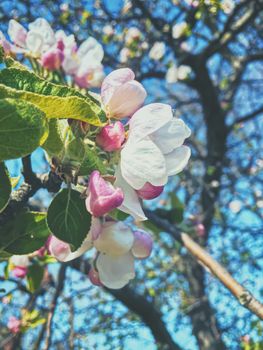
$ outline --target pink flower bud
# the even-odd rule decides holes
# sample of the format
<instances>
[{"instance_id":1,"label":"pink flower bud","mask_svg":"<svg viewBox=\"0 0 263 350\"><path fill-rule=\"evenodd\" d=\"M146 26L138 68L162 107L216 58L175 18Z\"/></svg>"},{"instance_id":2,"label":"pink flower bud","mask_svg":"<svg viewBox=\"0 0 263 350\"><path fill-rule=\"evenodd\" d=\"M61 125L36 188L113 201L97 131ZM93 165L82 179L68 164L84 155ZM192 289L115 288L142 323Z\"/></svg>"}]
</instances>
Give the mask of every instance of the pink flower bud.
<instances>
[{"instance_id":1,"label":"pink flower bud","mask_svg":"<svg viewBox=\"0 0 263 350\"><path fill-rule=\"evenodd\" d=\"M64 57L64 55L62 51L57 48L52 48L43 54L41 58L41 65L45 68L51 71L59 69L63 61Z\"/></svg>"},{"instance_id":2,"label":"pink flower bud","mask_svg":"<svg viewBox=\"0 0 263 350\"><path fill-rule=\"evenodd\" d=\"M152 236L148 233L144 231L136 231L132 234L134 234L134 243L132 249L133 256L139 259L143 259L149 257L151 253L153 246L153 241Z\"/></svg>"},{"instance_id":3,"label":"pink flower bud","mask_svg":"<svg viewBox=\"0 0 263 350\"><path fill-rule=\"evenodd\" d=\"M103 286L103 285L100 280L99 275L99 273L92 267L91 267L88 274L88 278L89 278L91 283L96 286Z\"/></svg>"},{"instance_id":4,"label":"pink flower bud","mask_svg":"<svg viewBox=\"0 0 263 350\"><path fill-rule=\"evenodd\" d=\"M49 243L48 249L51 255L55 257L60 261L65 261L65 260L70 253L71 253L70 246L69 244L64 242L60 240L54 236L51 236L51 240L50 238Z\"/></svg>"},{"instance_id":5,"label":"pink flower bud","mask_svg":"<svg viewBox=\"0 0 263 350\"><path fill-rule=\"evenodd\" d=\"M117 121L117 122L113 124L113 123L106 126L101 129L96 138L96 143L104 150L108 152L116 151L117 150L121 148L121 146L125 139L125 132L124 127L120 121Z\"/></svg>"},{"instance_id":6,"label":"pink flower bud","mask_svg":"<svg viewBox=\"0 0 263 350\"><path fill-rule=\"evenodd\" d=\"M20 330L21 324L21 320L20 320L13 316L11 316L8 321L7 326L7 327L11 332L15 334L19 332Z\"/></svg>"},{"instance_id":7,"label":"pink flower bud","mask_svg":"<svg viewBox=\"0 0 263 350\"><path fill-rule=\"evenodd\" d=\"M163 192L164 186L155 186L148 182L142 187L142 188L136 191L138 195L140 198L148 200L153 199L157 197Z\"/></svg>"},{"instance_id":8,"label":"pink flower bud","mask_svg":"<svg viewBox=\"0 0 263 350\"><path fill-rule=\"evenodd\" d=\"M90 213L96 217L102 216L121 205L124 199L123 191L119 188L115 188L108 182L103 179L98 171L93 171L90 176L89 183L87 191L88 195L86 199L86 205L87 209Z\"/></svg>"},{"instance_id":9,"label":"pink flower bud","mask_svg":"<svg viewBox=\"0 0 263 350\"><path fill-rule=\"evenodd\" d=\"M103 81L101 91L101 95L102 101L106 108L109 117L113 117L119 119L132 116L143 104L147 94L143 86L138 82L134 80L135 76L132 70L128 68L121 68L110 73Z\"/></svg>"},{"instance_id":10,"label":"pink flower bud","mask_svg":"<svg viewBox=\"0 0 263 350\"><path fill-rule=\"evenodd\" d=\"M205 231L206 233L204 225L201 223L200 223L195 226L195 230L197 234L199 237L204 237L205 235Z\"/></svg>"},{"instance_id":11,"label":"pink flower bud","mask_svg":"<svg viewBox=\"0 0 263 350\"><path fill-rule=\"evenodd\" d=\"M28 271L28 268L23 266L15 266L12 271L12 273L15 277L20 278L24 278L26 275Z\"/></svg>"}]
</instances>

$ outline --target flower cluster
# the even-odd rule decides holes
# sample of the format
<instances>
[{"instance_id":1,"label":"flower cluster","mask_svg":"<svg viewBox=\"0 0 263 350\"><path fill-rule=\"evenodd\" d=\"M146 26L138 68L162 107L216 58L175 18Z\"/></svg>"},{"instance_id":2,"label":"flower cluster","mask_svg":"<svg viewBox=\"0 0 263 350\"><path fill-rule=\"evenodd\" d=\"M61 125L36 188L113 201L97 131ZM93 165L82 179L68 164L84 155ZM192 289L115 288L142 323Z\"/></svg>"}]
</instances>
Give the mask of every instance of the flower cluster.
<instances>
[{"instance_id":1,"label":"flower cluster","mask_svg":"<svg viewBox=\"0 0 263 350\"><path fill-rule=\"evenodd\" d=\"M190 131L183 121L173 116L173 111L169 105L157 103L142 106L147 95L143 86L136 80L133 72L127 68L122 68L111 73L104 79L101 89L101 100L108 118L108 124L100 129L96 137L96 143L103 151L116 154L119 160L116 164L115 176L102 176L99 171L93 171L90 176L86 192L86 209L92 216L92 224L89 232L81 247L77 251L71 252L70 245L52 236L49 245L49 252L60 261L68 261L76 258L92 248L96 249L95 257L89 275L90 281L96 285L103 285L109 288L120 288L127 284L135 276L134 263L135 259L144 259L150 255L153 243L151 235L146 232L131 228L125 223L114 220L109 214L116 208L131 215L137 221L147 220L142 207L142 199L147 200L158 197L162 192L170 176L177 174L186 166L190 156L190 149L183 144L186 138L190 136Z\"/></svg>"},{"instance_id":2,"label":"flower cluster","mask_svg":"<svg viewBox=\"0 0 263 350\"><path fill-rule=\"evenodd\" d=\"M10 271L11 269L13 276L19 278L23 278L27 275L28 269L29 264L30 266L30 260L28 256L29 255L13 255L10 259Z\"/></svg>"},{"instance_id":3,"label":"flower cluster","mask_svg":"<svg viewBox=\"0 0 263 350\"><path fill-rule=\"evenodd\" d=\"M143 221L147 219L143 210L142 201L154 199L162 193L170 177L182 171L187 164L190 157L190 148L184 145L184 140L190 136L190 130L183 121L175 117L170 105L159 103L143 104L148 94L142 84L135 80L135 73L128 68L121 68L110 73L102 82L100 100L108 121L103 127L95 129L86 124L85 132L77 137L88 137L91 129L93 149L100 149L99 154L103 154L109 161L106 176L95 170L90 174L85 192L86 209L92 217L90 230L81 245L76 251L72 251L70 244L62 241L55 236L51 236L46 245L36 254L40 255L47 252L60 261L65 262L77 258L90 249L95 249L94 260L89 272L89 277L92 283L110 288L123 288L135 275L134 263L136 259L146 259L151 253L153 242L150 234L116 219L120 211L130 215L137 221ZM103 74L102 60L103 50L101 45L91 36L78 47L72 34L68 36L62 31L54 32L46 20L40 18L28 25L28 30L14 20L10 21L8 33L12 43L8 42L1 33L0 40L7 53L22 53L36 60L48 70L62 69L82 88L99 85ZM30 262L29 256L13 256L11 260L14 275L20 279L26 276ZM126 44L131 45L141 39L141 33L135 28L130 28L126 35ZM165 48L161 42L156 42L151 51L151 58L157 60L163 56ZM71 128L73 124L71 120L69 124Z\"/></svg>"},{"instance_id":4,"label":"flower cluster","mask_svg":"<svg viewBox=\"0 0 263 350\"><path fill-rule=\"evenodd\" d=\"M63 72L71 77L78 86L82 88L99 87L104 77L103 67L101 63L104 55L104 52L102 47L95 38L91 37L87 38L78 48L75 38L73 34L67 36L63 30L54 32L49 23L43 18L39 18L28 25L28 30L15 20L11 19L9 23L8 34L12 43L6 39L2 32L0 32L0 43L7 54L13 53L14 54L21 53L28 57L36 59L47 70L52 71L62 69Z\"/></svg>"}]
</instances>

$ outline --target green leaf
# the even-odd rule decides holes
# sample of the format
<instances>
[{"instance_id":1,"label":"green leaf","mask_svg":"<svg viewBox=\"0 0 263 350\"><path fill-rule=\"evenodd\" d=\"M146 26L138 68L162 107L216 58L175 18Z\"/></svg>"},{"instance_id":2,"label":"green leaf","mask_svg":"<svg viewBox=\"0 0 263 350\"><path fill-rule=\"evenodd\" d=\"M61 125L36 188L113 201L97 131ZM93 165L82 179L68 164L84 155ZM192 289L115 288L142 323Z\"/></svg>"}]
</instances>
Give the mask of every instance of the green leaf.
<instances>
[{"instance_id":1,"label":"green leaf","mask_svg":"<svg viewBox=\"0 0 263 350\"><path fill-rule=\"evenodd\" d=\"M97 170L102 174L106 174L107 172L106 166L104 164L100 156L97 154L95 149L91 149L87 144L85 147L85 156L80 168L79 173L80 177L81 176L89 175L93 170Z\"/></svg>"},{"instance_id":2,"label":"green leaf","mask_svg":"<svg viewBox=\"0 0 263 350\"><path fill-rule=\"evenodd\" d=\"M0 262L3 261L7 260L13 255L11 254L6 252L0 249Z\"/></svg>"},{"instance_id":3,"label":"green leaf","mask_svg":"<svg viewBox=\"0 0 263 350\"><path fill-rule=\"evenodd\" d=\"M42 147L48 154L50 156L55 156L60 157L64 149L64 145L66 137L68 126L67 120L66 120L53 119L49 120L49 133L48 137Z\"/></svg>"},{"instance_id":4,"label":"green leaf","mask_svg":"<svg viewBox=\"0 0 263 350\"><path fill-rule=\"evenodd\" d=\"M129 216L129 214L125 213L120 210L116 208L114 209L110 212L108 214L109 216L118 221L122 221L126 220Z\"/></svg>"},{"instance_id":5,"label":"green leaf","mask_svg":"<svg viewBox=\"0 0 263 350\"><path fill-rule=\"evenodd\" d=\"M27 102L13 99L0 99L0 161L3 160L12 159L25 156L31 153L44 142L48 135L48 126L45 114L32 104Z\"/></svg>"},{"instance_id":6,"label":"green leaf","mask_svg":"<svg viewBox=\"0 0 263 350\"><path fill-rule=\"evenodd\" d=\"M73 138L73 139L69 141L66 145L65 150L65 154L61 163L65 166L71 166L75 169L79 169L84 159L85 155L85 146L83 140L80 138Z\"/></svg>"},{"instance_id":7,"label":"green leaf","mask_svg":"<svg viewBox=\"0 0 263 350\"><path fill-rule=\"evenodd\" d=\"M28 290L32 293L34 293L41 285L42 280L44 275L44 267L38 264L39 263L35 263L31 265L30 265L28 269L28 272L26 277L27 285Z\"/></svg>"},{"instance_id":8,"label":"green leaf","mask_svg":"<svg viewBox=\"0 0 263 350\"><path fill-rule=\"evenodd\" d=\"M47 221L50 231L58 238L72 245L72 249L75 250L80 247L88 232L89 232L91 221L91 216L88 212L85 205L85 201L80 198L80 194L78 191L71 189L62 189L53 199L48 209L47 216Z\"/></svg>"},{"instance_id":9,"label":"green leaf","mask_svg":"<svg viewBox=\"0 0 263 350\"><path fill-rule=\"evenodd\" d=\"M6 168L4 163L0 163L0 213L5 209L8 204L12 188L8 172L7 168Z\"/></svg>"},{"instance_id":10,"label":"green leaf","mask_svg":"<svg viewBox=\"0 0 263 350\"><path fill-rule=\"evenodd\" d=\"M68 118L80 120L96 126L101 126L107 120L104 112L100 106L99 102L91 95L85 96L75 89L69 87L51 83L40 77L33 72L28 70L17 62L9 59L9 67L11 64L11 67L3 69L0 73L0 97L10 97L24 99L34 104L46 113L47 118L54 118L63 119Z\"/></svg>"},{"instance_id":11,"label":"green leaf","mask_svg":"<svg viewBox=\"0 0 263 350\"><path fill-rule=\"evenodd\" d=\"M10 220L7 224L0 228L0 247L6 252L12 254L26 254L31 253L40 248L44 245L47 239L49 232L46 222L46 213L30 212L21 211L15 218L14 220Z\"/></svg>"}]
</instances>

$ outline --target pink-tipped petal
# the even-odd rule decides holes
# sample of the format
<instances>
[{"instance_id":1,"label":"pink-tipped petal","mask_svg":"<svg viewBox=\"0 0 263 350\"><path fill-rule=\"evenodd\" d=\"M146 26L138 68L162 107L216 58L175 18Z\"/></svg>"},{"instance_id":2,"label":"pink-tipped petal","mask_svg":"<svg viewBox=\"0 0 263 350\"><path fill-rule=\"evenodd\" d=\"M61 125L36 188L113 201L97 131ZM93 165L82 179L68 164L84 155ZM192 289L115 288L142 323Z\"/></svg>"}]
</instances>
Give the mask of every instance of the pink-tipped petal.
<instances>
[{"instance_id":1,"label":"pink-tipped petal","mask_svg":"<svg viewBox=\"0 0 263 350\"><path fill-rule=\"evenodd\" d=\"M122 68L112 72L108 75L107 75L103 81L101 88L101 98L104 105L108 105L107 104L111 98L116 88L120 86L129 81L130 81L134 80L135 76L134 72L131 69L127 68Z\"/></svg>"},{"instance_id":2,"label":"pink-tipped petal","mask_svg":"<svg viewBox=\"0 0 263 350\"><path fill-rule=\"evenodd\" d=\"M0 44L3 48L5 54L9 55L12 49L12 46L11 45L5 37L3 33L0 30Z\"/></svg>"},{"instance_id":3,"label":"pink-tipped petal","mask_svg":"<svg viewBox=\"0 0 263 350\"><path fill-rule=\"evenodd\" d=\"M48 70L53 71L53 70L57 70L60 68L64 58L64 55L62 51L57 48L52 48L43 54L41 58L41 65Z\"/></svg>"},{"instance_id":4,"label":"pink-tipped petal","mask_svg":"<svg viewBox=\"0 0 263 350\"><path fill-rule=\"evenodd\" d=\"M120 121L116 121L118 122L107 125L101 129L96 138L96 143L104 150L108 152L116 151L116 150L120 149L125 139L125 130L123 125Z\"/></svg>"},{"instance_id":5,"label":"pink-tipped petal","mask_svg":"<svg viewBox=\"0 0 263 350\"><path fill-rule=\"evenodd\" d=\"M9 21L8 34L9 36L14 43L14 44L19 46L20 47L24 48L26 44L27 31L21 24L16 21L12 19Z\"/></svg>"},{"instance_id":6,"label":"pink-tipped petal","mask_svg":"<svg viewBox=\"0 0 263 350\"><path fill-rule=\"evenodd\" d=\"M126 83L116 89L113 94L107 105L107 108L110 114L114 118L119 119L132 116L143 104L147 94L143 86L137 81L133 80Z\"/></svg>"},{"instance_id":7,"label":"pink-tipped petal","mask_svg":"<svg viewBox=\"0 0 263 350\"><path fill-rule=\"evenodd\" d=\"M21 266L15 266L13 270L12 269L12 273L15 277L19 278L23 278L27 275L28 269L27 267Z\"/></svg>"},{"instance_id":8,"label":"pink-tipped petal","mask_svg":"<svg viewBox=\"0 0 263 350\"><path fill-rule=\"evenodd\" d=\"M124 198L122 190L119 188L114 188L111 183L108 182L103 179L98 171L93 171L90 176L88 188L88 195L86 199L86 205L87 209L90 213L96 217L102 216L114 209L118 207L122 204Z\"/></svg>"},{"instance_id":9,"label":"pink-tipped petal","mask_svg":"<svg viewBox=\"0 0 263 350\"><path fill-rule=\"evenodd\" d=\"M156 198L163 192L164 186L155 186L147 182L142 188L136 191L139 197L143 199L148 200Z\"/></svg>"},{"instance_id":10,"label":"pink-tipped petal","mask_svg":"<svg viewBox=\"0 0 263 350\"><path fill-rule=\"evenodd\" d=\"M50 254L60 261L65 261L68 255L71 253L70 246L69 244L64 242L60 240L54 236L52 236L49 242L49 248Z\"/></svg>"},{"instance_id":11,"label":"pink-tipped petal","mask_svg":"<svg viewBox=\"0 0 263 350\"><path fill-rule=\"evenodd\" d=\"M149 257L151 253L153 246L153 241L152 236L148 233L144 231L136 231L132 234L134 234L134 243L132 249L133 256L139 259L143 259Z\"/></svg>"}]
</instances>

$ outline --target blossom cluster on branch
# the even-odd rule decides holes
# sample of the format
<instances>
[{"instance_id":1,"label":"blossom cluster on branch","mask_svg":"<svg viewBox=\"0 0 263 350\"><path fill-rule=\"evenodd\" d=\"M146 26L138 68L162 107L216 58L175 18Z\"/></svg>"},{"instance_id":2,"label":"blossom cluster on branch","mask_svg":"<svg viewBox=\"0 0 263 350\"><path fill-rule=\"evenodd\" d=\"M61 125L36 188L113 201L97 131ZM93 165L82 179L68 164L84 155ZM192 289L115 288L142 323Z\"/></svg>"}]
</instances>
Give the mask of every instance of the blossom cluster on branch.
<instances>
[{"instance_id":1,"label":"blossom cluster on branch","mask_svg":"<svg viewBox=\"0 0 263 350\"><path fill-rule=\"evenodd\" d=\"M109 73L102 82L100 96L94 95L94 101L90 100L89 107L105 115L105 120L94 126L93 121L78 120L78 115L72 119L63 114L55 127L54 134L58 129L62 140L61 151L51 149L49 145L55 143L50 132L53 113L49 122L49 135L41 138L40 144L45 150L53 171L64 179L67 190L63 189L55 196L48 209L47 218L48 231L52 233L44 248L44 252L53 256L58 260L64 262L75 259L91 249L96 249L89 276L92 283L115 289L124 287L135 275L134 264L135 259L145 259L151 254L153 239L150 234L122 220L112 214L123 212L133 217L135 222L147 220L142 207L143 200L150 200L159 196L170 178L183 170L186 166L190 157L190 148L183 143L191 135L190 130L182 120L174 116L171 106L161 103L144 104L147 94L142 84L135 80L135 73L130 68L122 68ZM40 18L29 24L28 30L14 20L10 21L8 32L13 44L9 43L2 34L0 39L6 55L11 54L22 54L34 60L34 63L50 71L63 70L79 88L97 87L103 75L103 47L91 36L78 47L72 34L68 36L62 31L54 32L46 20ZM30 263L27 256L11 258L13 274L19 278L25 277ZM96 156L97 160L81 174L86 182L86 187L78 184L82 164ZM76 104L80 103L82 96L78 90L70 90L70 94L76 94ZM83 215L83 204L85 199L86 215ZM57 86L50 85L50 89L58 90ZM70 115L70 109L65 112Z\"/></svg>"}]
</instances>

